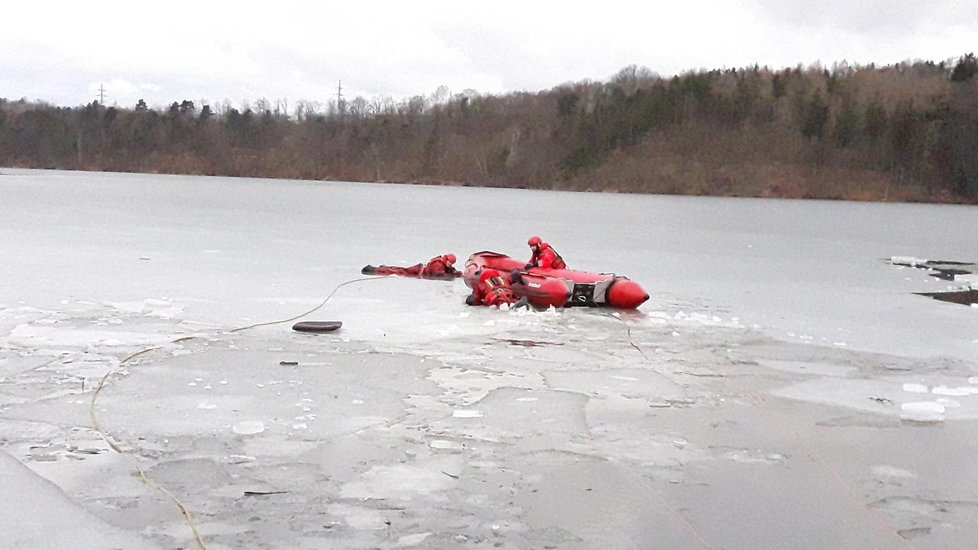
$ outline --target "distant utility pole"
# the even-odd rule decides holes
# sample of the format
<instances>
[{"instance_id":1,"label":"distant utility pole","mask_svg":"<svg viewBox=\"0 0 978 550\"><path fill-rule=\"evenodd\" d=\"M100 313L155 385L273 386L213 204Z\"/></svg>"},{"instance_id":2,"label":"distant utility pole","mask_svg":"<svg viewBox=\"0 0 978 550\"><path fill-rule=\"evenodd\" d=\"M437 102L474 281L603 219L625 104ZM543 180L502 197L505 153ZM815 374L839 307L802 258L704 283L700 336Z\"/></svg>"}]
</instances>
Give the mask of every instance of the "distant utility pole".
<instances>
[{"instance_id":1,"label":"distant utility pole","mask_svg":"<svg viewBox=\"0 0 978 550\"><path fill-rule=\"evenodd\" d=\"M342 90L342 81L338 81L337 96L337 109L339 114L343 114L344 109L343 102L342 97L343 99Z\"/></svg>"},{"instance_id":2,"label":"distant utility pole","mask_svg":"<svg viewBox=\"0 0 978 550\"><path fill-rule=\"evenodd\" d=\"M101 84L100 83L99 92L99 103L100 105L104 105L105 90L103 85Z\"/></svg>"}]
</instances>

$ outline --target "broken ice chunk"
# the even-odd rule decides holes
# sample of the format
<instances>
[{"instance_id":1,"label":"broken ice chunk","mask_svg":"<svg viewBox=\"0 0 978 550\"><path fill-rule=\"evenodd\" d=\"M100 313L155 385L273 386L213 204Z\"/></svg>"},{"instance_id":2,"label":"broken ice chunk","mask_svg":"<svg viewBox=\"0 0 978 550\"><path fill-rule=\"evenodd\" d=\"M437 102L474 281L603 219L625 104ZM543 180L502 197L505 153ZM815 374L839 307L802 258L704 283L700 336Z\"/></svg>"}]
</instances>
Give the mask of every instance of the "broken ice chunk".
<instances>
[{"instance_id":1,"label":"broken ice chunk","mask_svg":"<svg viewBox=\"0 0 978 550\"><path fill-rule=\"evenodd\" d=\"M954 283L960 283L967 284L970 288L974 289L978 289L978 274L956 274L954 277Z\"/></svg>"},{"instance_id":2,"label":"broken ice chunk","mask_svg":"<svg viewBox=\"0 0 978 550\"><path fill-rule=\"evenodd\" d=\"M232 431L236 434L241 435L252 435L260 433L265 430L265 424L261 421L240 421L232 427Z\"/></svg>"},{"instance_id":3,"label":"broken ice chunk","mask_svg":"<svg viewBox=\"0 0 978 550\"><path fill-rule=\"evenodd\" d=\"M901 407L901 419L921 422L938 422L944 420L945 406L935 402L929 401L924 402L914 402L904 403Z\"/></svg>"}]
</instances>

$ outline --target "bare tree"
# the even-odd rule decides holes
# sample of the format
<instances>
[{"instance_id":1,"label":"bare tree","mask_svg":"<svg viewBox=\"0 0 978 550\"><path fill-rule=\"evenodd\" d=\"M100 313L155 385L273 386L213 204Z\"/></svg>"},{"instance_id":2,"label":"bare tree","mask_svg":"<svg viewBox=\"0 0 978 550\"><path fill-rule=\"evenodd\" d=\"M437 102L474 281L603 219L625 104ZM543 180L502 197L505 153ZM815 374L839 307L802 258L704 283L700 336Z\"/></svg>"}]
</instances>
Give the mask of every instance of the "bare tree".
<instances>
[{"instance_id":1,"label":"bare tree","mask_svg":"<svg viewBox=\"0 0 978 550\"><path fill-rule=\"evenodd\" d=\"M376 115L392 115L396 113L396 105L393 99L389 96L380 96L374 97L371 101L371 112Z\"/></svg>"},{"instance_id":2,"label":"bare tree","mask_svg":"<svg viewBox=\"0 0 978 550\"><path fill-rule=\"evenodd\" d=\"M448 87L444 85L440 85L432 94L430 97L431 104L435 105L444 103L450 99L451 95L450 91Z\"/></svg>"},{"instance_id":3,"label":"bare tree","mask_svg":"<svg viewBox=\"0 0 978 550\"><path fill-rule=\"evenodd\" d=\"M223 101L219 101L215 103L214 108L214 112L220 116L225 117L231 108L231 101L225 98Z\"/></svg>"},{"instance_id":4,"label":"bare tree","mask_svg":"<svg viewBox=\"0 0 978 550\"><path fill-rule=\"evenodd\" d=\"M428 100L422 96L414 96L398 107L402 114L413 115L418 115L422 114L427 110L428 104Z\"/></svg>"},{"instance_id":5,"label":"bare tree","mask_svg":"<svg viewBox=\"0 0 978 550\"><path fill-rule=\"evenodd\" d=\"M367 116L368 112L368 101L361 96L358 96L347 103L347 112L355 118L363 118Z\"/></svg>"}]
</instances>

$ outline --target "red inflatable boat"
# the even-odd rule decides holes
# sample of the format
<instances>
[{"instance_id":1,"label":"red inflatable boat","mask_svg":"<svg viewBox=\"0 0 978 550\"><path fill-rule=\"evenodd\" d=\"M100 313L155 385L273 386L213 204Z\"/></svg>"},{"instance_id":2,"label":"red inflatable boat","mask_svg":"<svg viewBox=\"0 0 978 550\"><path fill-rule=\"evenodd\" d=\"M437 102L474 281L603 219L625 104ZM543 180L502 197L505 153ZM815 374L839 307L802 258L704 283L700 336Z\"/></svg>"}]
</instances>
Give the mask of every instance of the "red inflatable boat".
<instances>
[{"instance_id":1,"label":"red inflatable boat","mask_svg":"<svg viewBox=\"0 0 978 550\"><path fill-rule=\"evenodd\" d=\"M535 307L570 307L574 306L595 307L610 307L624 309L634 309L649 299L648 293L638 284L625 277L609 274L597 274L566 269L545 269L536 267L525 269L525 263L500 253L488 251L473 253L466 262L463 277L469 288L478 283L478 272L484 268L495 268L510 283L516 297L525 297ZM514 282L512 274L515 268L519 275Z\"/></svg>"}]
</instances>

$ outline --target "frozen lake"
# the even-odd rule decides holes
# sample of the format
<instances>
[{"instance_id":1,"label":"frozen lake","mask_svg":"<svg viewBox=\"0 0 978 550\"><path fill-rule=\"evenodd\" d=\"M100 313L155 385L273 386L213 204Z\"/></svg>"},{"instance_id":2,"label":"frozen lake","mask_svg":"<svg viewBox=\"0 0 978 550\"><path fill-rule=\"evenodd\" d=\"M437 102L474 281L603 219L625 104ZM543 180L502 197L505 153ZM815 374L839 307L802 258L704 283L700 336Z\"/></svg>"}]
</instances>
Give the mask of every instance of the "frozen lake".
<instances>
[{"instance_id":1,"label":"frozen lake","mask_svg":"<svg viewBox=\"0 0 978 550\"><path fill-rule=\"evenodd\" d=\"M0 547L194 547L194 527L206 548L971 548L978 532L978 309L913 294L967 288L890 258L978 262L978 207L593 194L514 190L39 171L0 169L0 482L12 495L0 509ZM460 258L483 248L527 257L526 238L537 233L553 244L574 269L617 272L641 283L653 296L636 314L584 309L532 312L465 307L464 283L361 277L363 264L411 264L451 250ZM294 333L287 323L231 332L251 324L286 319L316 306L335 293L310 319L342 319L343 330L327 336ZM121 452L112 449L94 427L95 420Z\"/></svg>"}]
</instances>

